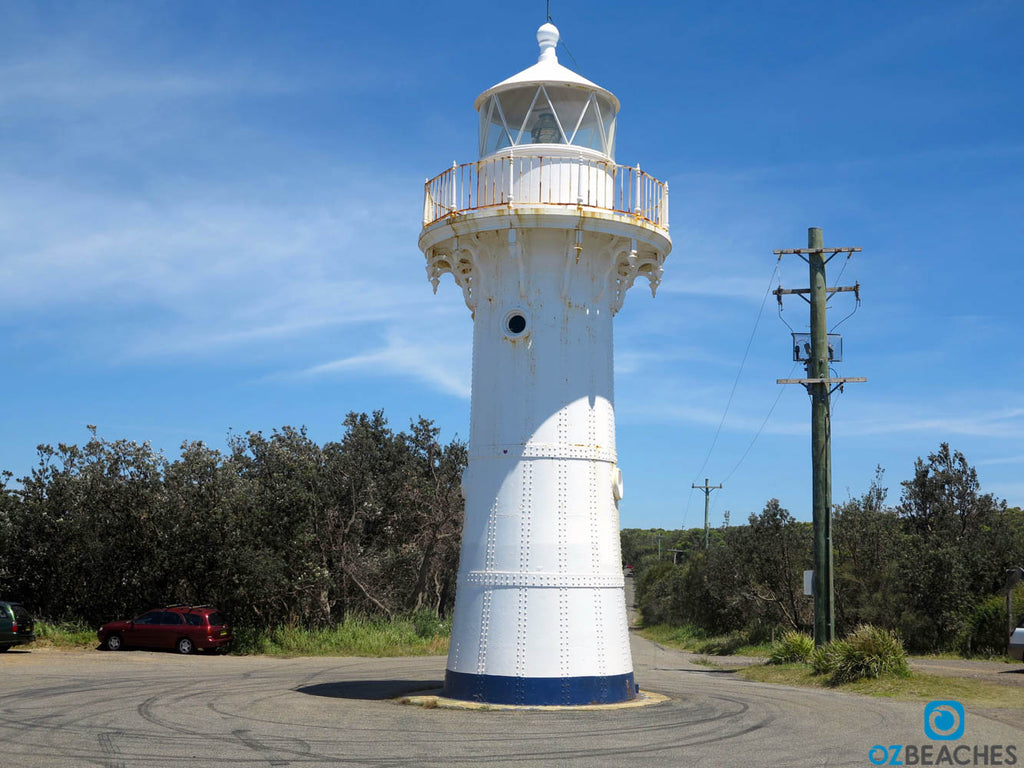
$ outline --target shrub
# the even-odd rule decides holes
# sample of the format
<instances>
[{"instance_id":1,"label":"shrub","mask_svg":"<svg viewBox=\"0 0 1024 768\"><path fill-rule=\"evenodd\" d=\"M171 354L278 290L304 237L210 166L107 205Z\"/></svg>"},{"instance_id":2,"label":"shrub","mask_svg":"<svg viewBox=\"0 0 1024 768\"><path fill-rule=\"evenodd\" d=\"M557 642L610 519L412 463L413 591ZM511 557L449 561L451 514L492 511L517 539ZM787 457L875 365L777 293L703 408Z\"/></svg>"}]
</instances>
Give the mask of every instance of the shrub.
<instances>
[{"instance_id":1,"label":"shrub","mask_svg":"<svg viewBox=\"0 0 1024 768\"><path fill-rule=\"evenodd\" d=\"M1005 596L994 595L975 606L968 617L966 630L960 638L960 653L966 656L979 655L1004 655L1007 651L1008 630Z\"/></svg>"},{"instance_id":2,"label":"shrub","mask_svg":"<svg viewBox=\"0 0 1024 768\"><path fill-rule=\"evenodd\" d=\"M901 640L894 632L869 625L863 624L858 626L844 639L830 643L815 650L811 660L816 674L830 674L829 684L836 685L866 678L876 678L886 675L902 677L909 675L906 653Z\"/></svg>"},{"instance_id":3,"label":"shrub","mask_svg":"<svg viewBox=\"0 0 1024 768\"><path fill-rule=\"evenodd\" d=\"M816 647L810 656L810 663L815 674L822 675L832 675L838 667L843 657L851 652L847 643L841 639Z\"/></svg>"},{"instance_id":4,"label":"shrub","mask_svg":"<svg viewBox=\"0 0 1024 768\"><path fill-rule=\"evenodd\" d=\"M773 644L768 659L768 664L779 664L797 662L808 662L815 649L813 638L806 634L794 630L790 630L783 634L780 640Z\"/></svg>"},{"instance_id":5,"label":"shrub","mask_svg":"<svg viewBox=\"0 0 1024 768\"><path fill-rule=\"evenodd\" d=\"M651 567L644 569L636 585L636 599L643 622L647 626L661 624L679 625L687 622L681 605L684 593L683 577L685 572L684 567L666 563L659 563Z\"/></svg>"}]
</instances>

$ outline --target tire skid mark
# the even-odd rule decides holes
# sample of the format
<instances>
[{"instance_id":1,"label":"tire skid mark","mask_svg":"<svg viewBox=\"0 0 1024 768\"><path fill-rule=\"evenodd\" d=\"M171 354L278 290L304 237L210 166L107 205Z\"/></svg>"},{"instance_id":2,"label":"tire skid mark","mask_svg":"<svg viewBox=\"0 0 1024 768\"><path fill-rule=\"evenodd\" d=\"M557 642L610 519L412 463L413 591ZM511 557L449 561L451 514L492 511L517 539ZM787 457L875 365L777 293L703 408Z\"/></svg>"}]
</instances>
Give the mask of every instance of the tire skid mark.
<instances>
[{"instance_id":1,"label":"tire skid mark","mask_svg":"<svg viewBox=\"0 0 1024 768\"><path fill-rule=\"evenodd\" d=\"M307 758L313 756L310 744L300 739L292 737L263 737L263 741L253 736L251 731L244 729L236 729L231 732L238 741L259 754L272 766L289 765L291 761L280 757L274 757L271 753L287 754L300 758ZM289 749L283 746L282 742L292 743L298 745L298 749ZM265 742L272 741L274 746Z\"/></svg>"},{"instance_id":2,"label":"tire skid mark","mask_svg":"<svg viewBox=\"0 0 1024 768\"><path fill-rule=\"evenodd\" d=\"M126 768L125 762L120 759L121 754L114 740L124 735L118 731L108 731L99 733L97 738L101 749L103 753L107 758L104 763L104 768Z\"/></svg>"},{"instance_id":3,"label":"tire skid mark","mask_svg":"<svg viewBox=\"0 0 1024 768\"><path fill-rule=\"evenodd\" d=\"M387 768L400 766L583 765L643 764L646 754L659 764L705 745L724 754L732 748L753 756L760 745L778 744L786 749L787 764L811 765L797 748L790 748L778 721L795 707L811 717L825 698L805 703L749 685L690 685L669 675L658 680L657 688L674 698L664 706L610 713L494 712L459 712L401 707L389 701L308 696L297 689L315 682L437 678L437 660L408 665L397 663L382 671L380 660L370 659L318 667L309 660L254 662L255 670L236 664L174 677L166 674L127 676L99 685L86 682L48 685L46 695L32 696L31 679L24 679L24 692L0 695L0 739L4 739L5 758L32 765L89 764L112 768L146 764L161 768L196 765L287 765L336 764ZM857 701L857 711L881 722L887 709ZM816 757L841 763L846 752L836 750ZM578 741L568 742L563 738L569 730ZM141 721L131 724L133 709Z\"/></svg>"}]
</instances>

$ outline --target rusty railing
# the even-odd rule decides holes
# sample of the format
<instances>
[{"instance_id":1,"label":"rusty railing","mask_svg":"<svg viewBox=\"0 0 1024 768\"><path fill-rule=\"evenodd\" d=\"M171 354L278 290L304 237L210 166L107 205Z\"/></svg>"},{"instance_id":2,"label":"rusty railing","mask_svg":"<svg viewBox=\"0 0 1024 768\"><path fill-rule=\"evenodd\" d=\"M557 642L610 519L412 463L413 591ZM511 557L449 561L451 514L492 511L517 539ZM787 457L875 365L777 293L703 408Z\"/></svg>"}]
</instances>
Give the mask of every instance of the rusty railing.
<instances>
[{"instance_id":1,"label":"rusty railing","mask_svg":"<svg viewBox=\"0 0 1024 768\"><path fill-rule=\"evenodd\" d=\"M582 157L545 157L524 155L485 159L477 162L453 166L426 182L423 224L427 226L447 217L471 211L517 203L593 207L645 220L661 228L668 229L668 186L640 169Z\"/></svg>"}]
</instances>

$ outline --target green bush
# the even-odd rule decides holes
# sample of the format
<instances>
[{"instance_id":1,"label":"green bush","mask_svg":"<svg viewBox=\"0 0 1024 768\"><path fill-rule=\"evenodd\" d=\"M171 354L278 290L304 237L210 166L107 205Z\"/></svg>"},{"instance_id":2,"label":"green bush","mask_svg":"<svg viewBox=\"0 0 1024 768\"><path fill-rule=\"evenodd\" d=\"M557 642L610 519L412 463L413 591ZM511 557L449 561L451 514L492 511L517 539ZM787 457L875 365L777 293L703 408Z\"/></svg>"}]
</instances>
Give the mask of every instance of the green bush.
<instances>
[{"instance_id":1,"label":"green bush","mask_svg":"<svg viewBox=\"0 0 1024 768\"><path fill-rule=\"evenodd\" d=\"M1006 612L1006 596L993 595L974 607L967 618L966 629L960 639L959 650L965 656L983 655L988 656L1006 654L1009 634Z\"/></svg>"},{"instance_id":2,"label":"green bush","mask_svg":"<svg viewBox=\"0 0 1024 768\"><path fill-rule=\"evenodd\" d=\"M790 630L783 634L780 640L773 644L768 659L768 664L778 664L798 662L808 662L815 649L813 638L806 634L794 630Z\"/></svg>"},{"instance_id":3,"label":"green bush","mask_svg":"<svg viewBox=\"0 0 1024 768\"><path fill-rule=\"evenodd\" d=\"M682 602L685 594L683 580L685 573L685 568L664 561L643 570L636 584L636 601L645 626L664 624L679 625L686 623Z\"/></svg>"},{"instance_id":4,"label":"green bush","mask_svg":"<svg viewBox=\"0 0 1024 768\"><path fill-rule=\"evenodd\" d=\"M839 666L843 657L849 654L850 650L847 643L841 639L816 647L811 654L810 663L815 674L820 675L832 675Z\"/></svg>"},{"instance_id":5,"label":"green bush","mask_svg":"<svg viewBox=\"0 0 1024 768\"><path fill-rule=\"evenodd\" d=\"M816 674L830 674L829 684L834 685L851 682L865 678L876 678L887 675L906 677L909 673L904 646L896 633L869 625L863 624L858 626L845 638L815 649L810 660Z\"/></svg>"}]
</instances>

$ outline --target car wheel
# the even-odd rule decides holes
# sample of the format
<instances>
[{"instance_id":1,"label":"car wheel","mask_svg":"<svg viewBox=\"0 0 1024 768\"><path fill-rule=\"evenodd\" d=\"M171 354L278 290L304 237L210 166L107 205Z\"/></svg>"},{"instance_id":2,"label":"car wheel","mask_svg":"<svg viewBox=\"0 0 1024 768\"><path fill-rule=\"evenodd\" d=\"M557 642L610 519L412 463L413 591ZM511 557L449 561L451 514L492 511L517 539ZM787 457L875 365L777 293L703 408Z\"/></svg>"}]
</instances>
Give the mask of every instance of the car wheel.
<instances>
[{"instance_id":1,"label":"car wheel","mask_svg":"<svg viewBox=\"0 0 1024 768\"><path fill-rule=\"evenodd\" d=\"M104 643L105 648L110 651L119 651L123 649L123 640L121 636L117 634L113 634L108 636Z\"/></svg>"},{"instance_id":2,"label":"car wheel","mask_svg":"<svg viewBox=\"0 0 1024 768\"><path fill-rule=\"evenodd\" d=\"M179 653L185 655L192 654L195 650L195 646L192 640L186 637L178 639L176 648Z\"/></svg>"}]
</instances>

